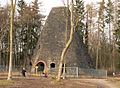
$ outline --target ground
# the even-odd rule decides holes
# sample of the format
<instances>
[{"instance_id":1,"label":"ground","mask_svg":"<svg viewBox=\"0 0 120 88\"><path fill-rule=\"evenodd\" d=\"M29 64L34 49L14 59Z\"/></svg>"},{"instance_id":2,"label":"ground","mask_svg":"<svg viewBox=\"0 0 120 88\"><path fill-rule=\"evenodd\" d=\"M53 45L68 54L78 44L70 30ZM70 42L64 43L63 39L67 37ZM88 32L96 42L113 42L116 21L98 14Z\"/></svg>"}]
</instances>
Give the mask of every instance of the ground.
<instances>
[{"instance_id":1,"label":"ground","mask_svg":"<svg viewBox=\"0 0 120 88\"><path fill-rule=\"evenodd\" d=\"M72 80L76 80L84 82L89 83L96 85L95 84L100 86L97 88L101 87L99 88L120 88L120 78L118 81L116 78L112 78L100 79L88 79L84 78L86 79L74 79Z\"/></svg>"},{"instance_id":2,"label":"ground","mask_svg":"<svg viewBox=\"0 0 120 88\"><path fill-rule=\"evenodd\" d=\"M85 82L77 81L68 79L64 80L62 80L59 82L58 83L55 79L47 78L39 78L33 77L35 78L31 77L33 78L14 78L12 82L13 83L5 84L0 84L0 88L98 88L98 85L96 85L89 83L86 84ZM0 80L4 80L6 79L1 78Z\"/></svg>"},{"instance_id":3,"label":"ground","mask_svg":"<svg viewBox=\"0 0 120 88\"><path fill-rule=\"evenodd\" d=\"M36 76L32 77L34 76L23 78L25 77L20 77L14 76L12 80L13 81L9 81L5 80L7 79L7 76L0 75L0 88L120 88L120 78L116 78L110 77L102 79L90 78L74 78L70 79L70 77L68 80L68 78L64 80L62 80L59 82L57 82L55 78L50 77L44 78L46 77L34 77Z\"/></svg>"}]
</instances>

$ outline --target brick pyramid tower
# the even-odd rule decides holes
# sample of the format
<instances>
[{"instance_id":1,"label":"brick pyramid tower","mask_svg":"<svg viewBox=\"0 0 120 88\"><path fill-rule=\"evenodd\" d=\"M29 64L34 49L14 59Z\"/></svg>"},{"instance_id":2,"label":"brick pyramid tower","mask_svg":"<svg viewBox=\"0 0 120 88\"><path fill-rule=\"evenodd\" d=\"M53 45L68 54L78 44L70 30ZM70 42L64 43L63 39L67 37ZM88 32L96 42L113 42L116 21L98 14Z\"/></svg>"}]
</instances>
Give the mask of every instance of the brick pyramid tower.
<instances>
[{"instance_id":1,"label":"brick pyramid tower","mask_svg":"<svg viewBox=\"0 0 120 88\"><path fill-rule=\"evenodd\" d=\"M59 65L60 57L65 44L65 38L66 22L66 18L67 8L65 7L53 7L47 19L42 31L41 32L40 37L36 46L36 48L34 52L33 59L34 60L36 64L35 65L41 66L49 68L57 68ZM67 51L65 56L66 60L66 66L68 67L72 67L89 68L93 68L93 64L89 55L88 54L87 50L84 44L81 36L77 30L77 28L74 32L73 36L73 40ZM69 10L68 23L68 27L67 40L69 39L70 29L70 12Z\"/></svg>"}]
</instances>

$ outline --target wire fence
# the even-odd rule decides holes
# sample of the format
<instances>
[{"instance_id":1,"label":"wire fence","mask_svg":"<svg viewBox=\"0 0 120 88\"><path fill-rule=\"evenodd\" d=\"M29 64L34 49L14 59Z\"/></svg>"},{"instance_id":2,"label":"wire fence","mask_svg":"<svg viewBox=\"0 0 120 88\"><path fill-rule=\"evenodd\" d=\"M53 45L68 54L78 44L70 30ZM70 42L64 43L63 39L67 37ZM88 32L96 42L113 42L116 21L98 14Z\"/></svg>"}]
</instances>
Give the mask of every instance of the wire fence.
<instances>
[{"instance_id":1,"label":"wire fence","mask_svg":"<svg viewBox=\"0 0 120 88\"><path fill-rule=\"evenodd\" d=\"M103 78L107 77L107 70L103 70L93 69L85 69L79 68L79 73L77 74L82 75L87 75L93 77Z\"/></svg>"},{"instance_id":2,"label":"wire fence","mask_svg":"<svg viewBox=\"0 0 120 88\"><path fill-rule=\"evenodd\" d=\"M85 69L77 67L66 67L65 70L65 75L69 77L79 77L84 75L85 76L89 76L94 77L103 78L107 77L107 70L103 70L91 69ZM49 74L57 74L58 72L58 68L53 68L48 70ZM63 74L63 69L65 68L62 68L62 72Z\"/></svg>"},{"instance_id":3,"label":"wire fence","mask_svg":"<svg viewBox=\"0 0 120 88\"><path fill-rule=\"evenodd\" d=\"M66 77L75 77L88 76L92 77L103 78L107 77L107 70L103 70L91 69L85 69L77 67L66 67L65 69L65 73ZM47 69L47 74L50 75L57 75L58 73L58 68L50 68L52 69L48 68ZM20 74L22 70L23 67L21 66L13 66L12 71L14 72L18 72ZM7 74L8 70L8 67L3 65L0 65L0 72L6 72ZM31 67L28 66L26 69L27 70L27 74L28 72L30 76L31 74ZM38 73L40 77L42 73L41 72L37 72L37 75ZM62 68L62 72L61 76L63 73L63 69L65 68Z\"/></svg>"}]
</instances>

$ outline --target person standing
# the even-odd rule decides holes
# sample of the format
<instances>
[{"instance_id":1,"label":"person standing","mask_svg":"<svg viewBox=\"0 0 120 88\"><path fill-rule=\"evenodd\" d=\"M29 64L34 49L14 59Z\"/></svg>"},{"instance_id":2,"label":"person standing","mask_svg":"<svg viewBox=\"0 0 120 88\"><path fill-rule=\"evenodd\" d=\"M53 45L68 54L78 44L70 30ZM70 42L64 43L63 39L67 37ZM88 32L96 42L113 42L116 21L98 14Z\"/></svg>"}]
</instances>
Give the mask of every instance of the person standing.
<instances>
[{"instance_id":1,"label":"person standing","mask_svg":"<svg viewBox=\"0 0 120 88\"><path fill-rule=\"evenodd\" d=\"M26 77L26 71L24 67L22 70L22 72L21 72L23 77Z\"/></svg>"},{"instance_id":2,"label":"person standing","mask_svg":"<svg viewBox=\"0 0 120 88\"><path fill-rule=\"evenodd\" d=\"M47 70L45 68L44 73L44 77L47 77Z\"/></svg>"}]
</instances>

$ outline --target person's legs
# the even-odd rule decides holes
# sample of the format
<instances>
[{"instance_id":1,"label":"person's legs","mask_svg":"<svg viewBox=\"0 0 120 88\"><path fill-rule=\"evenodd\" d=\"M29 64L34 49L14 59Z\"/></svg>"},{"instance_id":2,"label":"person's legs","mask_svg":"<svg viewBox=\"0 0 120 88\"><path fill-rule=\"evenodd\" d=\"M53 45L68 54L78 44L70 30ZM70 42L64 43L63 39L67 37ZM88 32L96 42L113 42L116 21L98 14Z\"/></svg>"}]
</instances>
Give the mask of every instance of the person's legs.
<instances>
[{"instance_id":1,"label":"person's legs","mask_svg":"<svg viewBox=\"0 0 120 88\"><path fill-rule=\"evenodd\" d=\"M23 77L25 77L25 72L22 73Z\"/></svg>"},{"instance_id":2,"label":"person's legs","mask_svg":"<svg viewBox=\"0 0 120 88\"><path fill-rule=\"evenodd\" d=\"M47 76L46 72L44 76L47 77Z\"/></svg>"}]
</instances>

